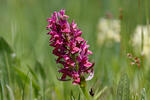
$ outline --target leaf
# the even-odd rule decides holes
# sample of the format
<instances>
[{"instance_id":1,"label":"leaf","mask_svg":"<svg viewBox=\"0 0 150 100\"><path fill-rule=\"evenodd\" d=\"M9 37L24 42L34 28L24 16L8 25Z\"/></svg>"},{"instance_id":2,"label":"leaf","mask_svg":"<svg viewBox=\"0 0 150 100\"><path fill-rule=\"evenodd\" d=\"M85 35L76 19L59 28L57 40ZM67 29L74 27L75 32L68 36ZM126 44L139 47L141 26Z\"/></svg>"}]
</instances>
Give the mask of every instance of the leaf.
<instances>
[{"instance_id":1,"label":"leaf","mask_svg":"<svg viewBox=\"0 0 150 100\"><path fill-rule=\"evenodd\" d=\"M30 79L30 100L32 100L32 79Z\"/></svg>"},{"instance_id":2,"label":"leaf","mask_svg":"<svg viewBox=\"0 0 150 100\"><path fill-rule=\"evenodd\" d=\"M38 80L37 75L36 74L30 66L27 66L30 72L36 81Z\"/></svg>"},{"instance_id":3,"label":"leaf","mask_svg":"<svg viewBox=\"0 0 150 100\"><path fill-rule=\"evenodd\" d=\"M46 79L46 75L44 69L39 61L36 61L35 67L35 71L36 70L40 73L41 77L45 80Z\"/></svg>"},{"instance_id":4,"label":"leaf","mask_svg":"<svg viewBox=\"0 0 150 100\"><path fill-rule=\"evenodd\" d=\"M9 92L9 96L10 100L15 100L14 97L14 95L12 90L7 84L6 86Z\"/></svg>"},{"instance_id":5,"label":"leaf","mask_svg":"<svg viewBox=\"0 0 150 100\"><path fill-rule=\"evenodd\" d=\"M71 100L75 100L75 97L73 95L72 89L70 95Z\"/></svg>"},{"instance_id":6,"label":"leaf","mask_svg":"<svg viewBox=\"0 0 150 100\"><path fill-rule=\"evenodd\" d=\"M18 68L16 67L14 67L14 69L16 72L25 83L29 84L30 79L28 75L27 75ZM32 80L32 85L34 88L37 93L40 89L40 88L34 80Z\"/></svg>"},{"instance_id":7,"label":"leaf","mask_svg":"<svg viewBox=\"0 0 150 100\"><path fill-rule=\"evenodd\" d=\"M129 83L129 79L127 74L125 73L124 72L121 76L118 86L117 91L117 100L129 100L130 94Z\"/></svg>"},{"instance_id":8,"label":"leaf","mask_svg":"<svg viewBox=\"0 0 150 100\"><path fill-rule=\"evenodd\" d=\"M2 81L0 79L0 92L1 100L5 100L5 96L4 87Z\"/></svg>"},{"instance_id":9,"label":"leaf","mask_svg":"<svg viewBox=\"0 0 150 100\"><path fill-rule=\"evenodd\" d=\"M94 96L94 100L96 100L101 97L101 95L109 88L106 86Z\"/></svg>"},{"instance_id":10,"label":"leaf","mask_svg":"<svg viewBox=\"0 0 150 100\"><path fill-rule=\"evenodd\" d=\"M12 81L10 80L15 78L14 77L13 71L12 70L11 72L12 68L11 66L14 64L12 63L13 61L11 57L12 57L12 54L14 54L12 48L11 47L4 38L0 37L0 68L2 72L2 76L1 74L4 83L8 84Z\"/></svg>"},{"instance_id":11,"label":"leaf","mask_svg":"<svg viewBox=\"0 0 150 100\"><path fill-rule=\"evenodd\" d=\"M79 92L78 100L80 100L80 94Z\"/></svg>"},{"instance_id":12,"label":"leaf","mask_svg":"<svg viewBox=\"0 0 150 100\"><path fill-rule=\"evenodd\" d=\"M0 37L0 53L5 51L6 52L10 54L14 52L13 51L12 49L9 45L4 39L5 38Z\"/></svg>"},{"instance_id":13,"label":"leaf","mask_svg":"<svg viewBox=\"0 0 150 100\"><path fill-rule=\"evenodd\" d=\"M141 99L139 100L147 100L147 97L145 88L143 88L141 92Z\"/></svg>"}]
</instances>

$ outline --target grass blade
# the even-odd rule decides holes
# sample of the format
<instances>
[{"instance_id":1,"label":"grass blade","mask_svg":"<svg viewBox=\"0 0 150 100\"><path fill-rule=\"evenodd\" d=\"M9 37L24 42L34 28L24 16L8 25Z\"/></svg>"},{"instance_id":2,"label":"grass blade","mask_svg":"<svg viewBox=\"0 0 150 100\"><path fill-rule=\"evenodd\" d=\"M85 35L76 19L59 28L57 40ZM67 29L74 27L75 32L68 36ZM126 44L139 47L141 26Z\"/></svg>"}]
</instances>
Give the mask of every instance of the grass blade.
<instances>
[{"instance_id":1,"label":"grass blade","mask_svg":"<svg viewBox=\"0 0 150 100\"><path fill-rule=\"evenodd\" d=\"M101 95L109 88L107 86L102 89L102 90L97 93L98 94L94 96L94 100L96 100L101 97Z\"/></svg>"},{"instance_id":2,"label":"grass blade","mask_svg":"<svg viewBox=\"0 0 150 100\"><path fill-rule=\"evenodd\" d=\"M121 76L118 86L117 91L117 100L129 100L130 95L129 82L128 75L125 73L124 72Z\"/></svg>"},{"instance_id":3,"label":"grass blade","mask_svg":"<svg viewBox=\"0 0 150 100\"><path fill-rule=\"evenodd\" d=\"M9 94L10 100L15 100L13 92L11 88L7 85L5 86L7 87Z\"/></svg>"},{"instance_id":4,"label":"grass blade","mask_svg":"<svg viewBox=\"0 0 150 100\"><path fill-rule=\"evenodd\" d=\"M5 100L5 96L4 87L2 81L0 79L0 90L1 94L0 92L1 100Z\"/></svg>"},{"instance_id":5,"label":"grass blade","mask_svg":"<svg viewBox=\"0 0 150 100\"><path fill-rule=\"evenodd\" d=\"M32 79L30 79L30 100L32 100Z\"/></svg>"},{"instance_id":6,"label":"grass blade","mask_svg":"<svg viewBox=\"0 0 150 100\"><path fill-rule=\"evenodd\" d=\"M80 100L80 94L79 92L78 100Z\"/></svg>"},{"instance_id":7,"label":"grass blade","mask_svg":"<svg viewBox=\"0 0 150 100\"><path fill-rule=\"evenodd\" d=\"M147 97L145 88L143 88L141 92L141 99L139 100L147 100Z\"/></svg>"}]
</instances>

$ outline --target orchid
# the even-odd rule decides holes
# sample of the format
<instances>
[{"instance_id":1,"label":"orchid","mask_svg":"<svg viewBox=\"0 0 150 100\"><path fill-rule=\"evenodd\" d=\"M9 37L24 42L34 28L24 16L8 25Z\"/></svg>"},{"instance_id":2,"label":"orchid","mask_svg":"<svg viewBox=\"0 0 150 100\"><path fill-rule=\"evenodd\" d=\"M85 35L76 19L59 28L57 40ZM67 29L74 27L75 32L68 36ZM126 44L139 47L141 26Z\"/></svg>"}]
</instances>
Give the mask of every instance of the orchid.
<instances>
[{"instance_id":1,"label":"orchid","mask_svg":"<svg viewBox=\"0 0 150 100\"><path fill-rule=\"evenodd\" d=\"M72 84L77 84L81 85L82 82L80 81L85 81L91 79L92 79L94 72L93 68L94 64L95 63L91 63L88 59L88 55L91 55L92 53L89 49L88 51L89 45L87 45L87 41L86 41L81 37L82 33L82 31L78 28L76 23L73 20L72 23L69 23L67 19L70 17L66 15L65 14L65 10L62 9L60 12L56 12L56 11L50 16L52 17L47 19L48 23L47 27L46 27L49 32L48 33L51 37L49 42L51 47L53 47L54 48L52 53L56 56L57 56L56 63L61 65L58 67L60 68L58 72L62 73L62 77L58 80L64 81L73 80ZM85 74L88 74L89 76L86 80L85 78Z\"/></svg>"}]
</instances>

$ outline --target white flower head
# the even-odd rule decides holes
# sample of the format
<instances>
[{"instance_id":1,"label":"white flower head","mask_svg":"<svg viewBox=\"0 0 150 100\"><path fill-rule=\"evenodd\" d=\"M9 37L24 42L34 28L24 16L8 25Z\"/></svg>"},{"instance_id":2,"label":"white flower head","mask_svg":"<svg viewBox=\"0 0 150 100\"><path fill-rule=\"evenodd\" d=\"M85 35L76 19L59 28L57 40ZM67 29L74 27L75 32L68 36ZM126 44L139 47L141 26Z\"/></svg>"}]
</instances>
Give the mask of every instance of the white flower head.
<instances>
[{"instance_id":1,"label":"white flower head","mask_svg":"<svg viewBox=\"0 0 150 100\"><path fill-rule=\"evenodd\" d=\"M98 27L98 44L102 45L103 44L105 40L114 40L116 42L120 42L120 20L114 19L110 19L102 18L99 20Z\"/></svg>"},{"instance_id":2,"label":"white flower head","mask_svg":"<svg viewBox=\"0 0 150 100\"><path fill-rule=\"evenodd\" d=\"M150 56L150 24L149 26L147 25L148 26L145 25L141 26L143 25L138 25L136 29L135 28L135 32L133 36L133 41L132 39L133 43L133 46L136 48L141 48L142 38L142 33L143 35L143 51L141 51L142 55L144 55L148 57L149 54Z\"/></svg>"}]
</instances>

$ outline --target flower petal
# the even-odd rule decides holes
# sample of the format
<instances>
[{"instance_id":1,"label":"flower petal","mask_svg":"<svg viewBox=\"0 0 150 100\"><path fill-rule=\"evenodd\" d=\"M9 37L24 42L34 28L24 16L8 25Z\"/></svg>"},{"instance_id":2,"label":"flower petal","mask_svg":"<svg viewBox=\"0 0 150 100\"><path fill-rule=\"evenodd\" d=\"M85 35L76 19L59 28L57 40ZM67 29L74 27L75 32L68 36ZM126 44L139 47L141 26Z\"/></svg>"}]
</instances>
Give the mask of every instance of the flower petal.
<instances>
[{"instance_id":1,"label":"flower petal","mask_svg":"<svg viewBox=\"0 0 150 100\"><path fill-rule=\"evenodd\" d=\"M94 76L94 72L95 71L91 72L89 76L88 77L87 79L86 77L86 81L91 80Z\"/></svg>"}]
</instances>

